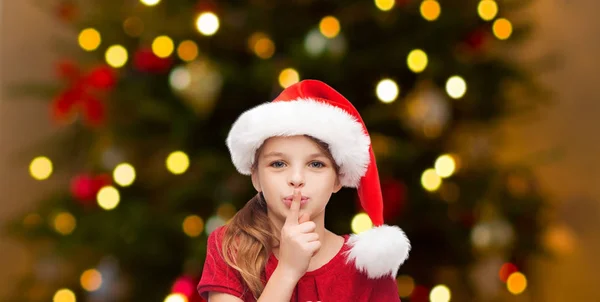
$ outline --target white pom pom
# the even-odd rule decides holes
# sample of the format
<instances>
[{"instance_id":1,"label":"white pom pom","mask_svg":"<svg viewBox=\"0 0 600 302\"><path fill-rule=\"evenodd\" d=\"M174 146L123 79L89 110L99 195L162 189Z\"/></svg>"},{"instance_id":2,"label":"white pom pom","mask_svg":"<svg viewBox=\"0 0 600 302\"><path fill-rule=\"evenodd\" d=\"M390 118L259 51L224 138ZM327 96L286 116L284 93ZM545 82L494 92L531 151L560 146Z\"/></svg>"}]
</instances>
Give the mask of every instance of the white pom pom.
<instances>
[{"instance_id":1,"label":"white pom pom","mask_svg":"<svg viewBox=\"0 0 600 302\"><path fill-rule=\"evenodd\" d=\"M369 278L374 279L386 276L395 277L400 267L408 257L411 246L409 241L404 232L397 226L382 225L363 232L359 234L352 234L348 240L348 243L351 247L347 254L347 262L354 262L356 269L367 274Z\"/></svg>"}]
</instances>

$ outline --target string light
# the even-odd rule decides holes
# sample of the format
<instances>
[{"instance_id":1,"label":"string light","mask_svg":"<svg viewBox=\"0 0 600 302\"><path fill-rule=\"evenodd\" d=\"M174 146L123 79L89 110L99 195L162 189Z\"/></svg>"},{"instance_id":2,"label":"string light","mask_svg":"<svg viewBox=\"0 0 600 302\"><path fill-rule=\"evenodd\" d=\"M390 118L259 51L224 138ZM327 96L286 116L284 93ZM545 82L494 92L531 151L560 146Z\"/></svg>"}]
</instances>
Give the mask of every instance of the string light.
<instances>
[{"instance_id":1,"label":"string light","mask_svg":"<svg viewBox=\"0 0 600 302\"><path fill-rule=\"evenodd\" d=\"M509 38L511 35L513 30L512 25L510 21L504 18L501 18L496 20L493 24L493 32L496 37L501 40L505 40Z\"/></svg>"},{"instance_id":2,"label":"string light","mask_svg":"<svg viewBox=\"0 0 600 302\"><path fill-rule=\"evenodd\" d=\"M421 72L426 68L428 63L428 59L427 55L423 50L419 49L413 49L409 54L407 58L407 64L410 70L416 73L420 73Z\"/></svg>"},{"instance_id":3,"label":"string light","mask_svg":"<svg viewBox=\"0 0 600 302\"><path fill-rule=\"evenodd\" d=\"M450 291L448 287L444 285L437 285L431 290L430 295L430 301L433 302L449 302L451 297L451 295Z\"/></svg>"},{"instance_id":4,"label":"string light","mask_svg":"<svg viewBox=\"0 0 600 302\"><path fill-rule=\"evenodd\" d=\"M152 43L152 50L155 55L161 58L166 58L170 56L173 52L174 50L174 44L173 40L169 37L165 35L163 35L155 38Z\"/></svg>"},{"instance_id":5,"label":"string light","mask_svg":"<svg viewBox=\"0 0 600 302\"><path fill-rule=\"evenodd\" d=\"M433 0L426 0L421 3L420 7L420 11L423 18L429 21L434 21L439 18L439 17L441 13L441 7L439 3L437 1Z\"/></svg>"},{"instance_id":6,"label":"string light","mask_svg":"<svg viewBox=\"0 0 600 302\"><path fill-rule=\"evenodd\" d=\"M153 6L157 5L160 1L161 0L140 0L141 3L148 6Z\"/></svg>"},{"instance_id":7,"label":"string light","mask_svg":"<svg viewBox=\"0 0 600 302\"><path fill-rule=\"evenodd\" d=\"M187 154L181 151L175 151L170 154L167 158L166 163L167 169L172 173L177 175L182 174L189 168L190 163L189 158Z\"/></svg>"},{"instance_id":8,"label":"string light","mask_svg":"<svg viewBox=\"0 0 600 302\"><path fill-rule=\"evenodd\" d=\"M95 269L89 269L85 271L81 274L80 280L81 286L87 291L92 292L97 290L101 287L102 283L102 276L100 272Z\"/></svg>"},{"instance_id":9,"label":"string light","mask_svg":"<svg viewBox=\"0 0 600 302\"><path fill-rule=\"evenodd\" d=\"M425 189L430 192L435 191L441 186L442 181L440 177L434 169L431 168L426 170L422 173L421 179L421 183L424 189Z\"/></svg>"},{"instance_id":10,"label":"string light","mask_svg":"<svg viewBox=\"0 0 600 302\"><path fill-rule=\"evenodd\" d=\"M369 216L365 213L357 213L352 220L351 224L351 228L354 233L357 234L361 233L368 230L372 228L373 226L372 222Z\"/></svg>"},{"instance_id":11,"label":"string light","mask_svg":"<svg viewBox=\"0 0 600 302\"><path fill-rule=\"evenodd\" d=\"M106 210L111 210L117 207L120 201L120 195L117 189L111 186L105 186L98 191L97 196L97 201L100 207Z\"/></svg>"},{"instance_id":12,"label":"string light","mask_svg":"<svg viewBox=\"0 0 600 302\"><path fill-rule=\"evenodd\" d=\"M81 48L87 51L92 51L98 48L101 42L101 38L100 34L96 29L92 28L87 28L83 30L79 34L78 38L78 42Z\"/></svg>"},{"instance_id":13,"label":"string light","mask_svg":"<svg viewBox=\"0 0 600 302\"><path fill-rule=\"evenodd\" d=\"M33 159L29 166L29 170L30 174L34 179L39 180L44 180L49 178L53 171L53 165L51 160L44 156L40 156Z\"/></svg>"},{"instance_id":14,"label":"string light","mask_svg":"<svg viewBox=\"0 0 600 302\"><path fill-rule=\"evenodd\" d=\"M376 94L379 100L384 103L391 103L396 100L399 93L399 88L395 81L388 79L382 79L377 85L376 90Z\"/></svg>"},{"instance_id":15,"label":"string light","mask_svg":"<svg viewBox=\"0 0 600 302\"><path fill-rule=\"evenodd\" d=\"M450 177L455 171L456 166L454 158L450 155L449 154L445 154L440 156L436 159L434 167L436 172L440 177L445 178Z\"/></svg>"},{"instance_id":16,"label":"string light","mask_svg":"<svg viewBox=\"0 0 600 302\"><path fill-rule=\"evenodd\" d=\"M506 283L508 291L513 294L516 295L523 293L527 287L527 281L526 276L519 272L516 272L511 274L508 278L507 283Z\"/></svg>"},{"instance_id":17,"label":"string light","mask_svg":"<svg viewBox=\"0 0 600 302\"><path fill-rule=\"evenodd\" d=\"M320 22L319 27L321 34L326 37L331 39L335 37L339 34L340 30L340 23L338 19L332 16L328 16L323 18Z\"/></svg>"},{"instance_id":18,"label":"string light","mask_svg":"<svg viewBox=\"0 0 600 302\"><path fill-rule=\"evenodd\" d=\"M447 80L446 85L446 91L449 96L454 99L458 99L463 97L465 95L467 88L466 82L465 81L462 77L455 75L456 76L452 76Z\"/></svg>"},{"instance_id":19,"label":"string light","mask_svg":"<svg viewBox=\"0 0 600 302\"><path fill-rule=\"evenodd\" d=\"M108 48L105 54L105 59L109 65L115 68L119 68L125 65L128 59L128 55L127 51L123 46L119 45L113 45Z\"/></svg>"},{"instance_id":20,"label":"string light","mask_svg":"<svg viewBox=\"0 0 600 302\"><path fill-rule=\"evenodd\" d=\"M67 212L62 212L57 214L54 218L53 222L55 230L59 233L63 235L67 235L72 233L74 230L76 226L76 221L75 217L71 214Z\"/></svg>"},{"instance_id":21,"label":"string light","mask_svg":"<svg viewBox=\"0 0 600 302\"><path fill-rule=\"evenodd\" d=\"M193 41L189 40L185 40L180 43L177 49L177 53L180 59L184 61L188 62L192 61L196 59L199 53L197 44Z\"/></svg>"},{"instance_id":22,"label":"string light","mask_svg":"<svg viewBox=\"0 0 600 302\"><path fill-rule=\"evenodd\" d=\"M131 165L127 163L121 163L114 169L113 174L113 178L117 184L118 184L123 187L125 187L131 185L134 181L136 177L136 173L134 167Z\"/></svg>"},{"instance_id":23,"label":"string light","mask_svg":"<svg viewBox=\"0 0 600 302\"><path fill-rule=\"evenodd\" d=\"M200 235L204 229L204 222L201 217L200 217L196 215L190 215L185 218L183 222L183 230L185 234L191 237L196 237Z\"/></svg>"},{"instance_id":24,"label":"string light","mask_svg":"<svg viewBox=\"0 0 600 302\"><path fill-rule=\"evenodd\" d=\"M294 84L299 82L300 77L298 72L295 69L291 68L287 68L283 70L282 70L280 74L279 75L279 83L281 87L285 89L286 88Z\"/></svg>"},{"instance_id":25,"label":"string light","mask_svg":"<svg viewBox=\"0 0 600 302\"><path fill-rule=\"evenodd\" d=\"M76 297L74 293L71 290L67 289L60 289L54 294L53 298L53 302L76 302Z\"/></svg>"},{"instance_id":26,"label":"string light","mask_svg":"<svg viewBox=\"0 0 600 302\"><path fill-rule=\"evenodd\" d=\"M492 0L484 0L480 1L477 8L478 14L483 20L488 21L489 21L495 18L498 12L498 6L496 2Z\"/></svg>"},{"instance_id":27,"label":"string light","mask_svg":"<svg viewBox=\"0 0 600 302\"><path fill-rule=\"evenodd\" d=\"M204 12L199 15L196 20L196 27L199 32L204 35L210 36L215 34L219 28L220 24L219 19L214 13L210 12Z\"/></svg>"},{"instance_id":28,"label":"string light","mask_svg":"<svg viewBox=\"0 0 600 302\"><path fill-rule=\"evenodd\" d=\"M394 6L395 4L395 0L374 0L375 6L382 11L387 11L391 10Z\"/></svg>"}]
</instances>

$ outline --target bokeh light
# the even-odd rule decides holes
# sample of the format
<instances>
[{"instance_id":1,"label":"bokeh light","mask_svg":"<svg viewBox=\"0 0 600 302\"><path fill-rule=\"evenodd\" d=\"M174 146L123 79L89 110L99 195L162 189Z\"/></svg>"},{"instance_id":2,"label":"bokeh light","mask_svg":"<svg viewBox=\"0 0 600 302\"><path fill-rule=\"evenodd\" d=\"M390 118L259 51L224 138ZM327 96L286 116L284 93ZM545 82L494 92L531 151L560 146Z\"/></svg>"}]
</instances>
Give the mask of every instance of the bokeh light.
<instances>
[{"instance_id":1,"label":"bokeh light","mask_svg":"<svg viewBox=\"0 0 600 302\"><path fill-rule=\"evenodd\" d=\"M442 182L441 178L440 177L435 170L431 168L426 170L422 173L421 179L421 183L424 189L431 192L432 191L436 191L440 186Z\"/></svg>"},{"instance_id":2,"label":"bokeh light","mask_svg":"<svg viewBox=\"0 0 600 302\"><path fill-rule=\"evenodd\" d=\"M60 289L54 294L53 298L53 302L76 302L76 297L72 290L66 289Z\"/></svg>"},{"instance_id":3,"label":"bokeh light","mask_svg":"<svg viewBox=\"0 0 600 302\"><path fill-rule=\"evenodd\" d=\"M426 0L421 3L420 7L420 11L423 18L429 21L433 21L439 18L439 17L441 13L441 7L439 3L437 1L433 0Z\"/></svg>"},{"instance_id":4,"label":"bokeh light","mask_svg":"<svg viewBox=\"0 0 600 302\"><path fill-rule=\"evenodd\" d=\"M447 80L446 85L446 91L449 96L454 99L458 99L463 97L465 95L467 88L466 82L465 81L462 77L455 75L456 76L452 76Z\"/></svg>"},{"instance_id":5,"label":"bokeh light","mask_svg":"<svg viewBox=\"0 0 600 302\"><path fill-rule=\"evenodd\" d=\"M148 6L153 6L157 5L160 1L161 0L140 0L141 3Z\"/></svg>"},{"instance_id":6,"label":"bokeh light","mask_svg":"<svg viewBox=\"0 0 600 302\"><path fill-rule=\"evenodd\" d=\"M323 18L320 22L319 27L321 34L326 37L331 39L332 38L336 37L339 33L341 29L340 23L338 19L332 16L328 16Z\"/></svg>"},{"instance_id":7,"label":"bokeh light","mask_svg":"<svg viewBox=\"0 0 600 302\"><path fill-rule=\"evenodd\" d=\"M488 21L489 21L495 18L498 12L498 6L496 2L492 0L484 0L480 1L477 8L478 14L483 20Z\"/></svg>"},{"instance_id":8,"label":"bokeh light","mask_svg":"<svg viewBox=\"0 0 600 302\"><path fill-rule=\"evenodd\" d=\"M98 290L101 287L102 283L102 276L100 272L95 269L88 269L81 274L80 281L81 285L85 290L90 292Z\"/></svg>"},{"instance_id":9,"label":"bokeh light","mask_svg":"<svg viewBox=\"0 0 600 302\"><path fill-rule=\"evenodd\" d=\"M382 11L387 11L391 10L394 6L395 4L395 0L374 0L375 6Z\"/></svg>"},{"instance_id":10,"label":"bokeh light","mask_svg":"<svg viewBox=\"0 0 600 302\"><path fill-rule=\"evenodd\" d=\"M166 58L170 56L173 52L174 50L174 44L173 40L169 37L165 35L164 35L156 37L153 41L151 46L153 53L157 56L161 58Z\"/></svg>"},{"instance_id":11,"label":"bokeh light","mask_svg":"<svg viewBox=\"0 0 600 302\"><path fill-rule=\"evenodd\" d=\"M76 226L76 220L74 216L70 213L68 212L60 212L54 217L53 224L54 227L57 232L63 235L67 235L72 233L74 230Z\"/></svg>"},{"instance_id":12,"label":"bokeh light","mask_svg":"<svg viewBox=\"0 0 600 302\"><path fill-rule=\"evenodd\" d=\"M127 51L123 46L119 45L113 45L108 48L105 54L105 59L107 63L111 66L115 68L118 68L124 66L128 60L128 55Z\"/></svg>"},{"instance_id":13,"label":"bokeh light","mask_svg":"<svg viewBox=\"0 0 600 302\"><path fill-rule=\"evenodd\" d=\"M526 276L519 272L516 272L511 274L508 278L506 283L508 291L513 294L516 295L523 293L527 287L527 281Z\"/></svg>"},{"instance_id":14,"label":"bokeh light","mask_svg":"<svg viewBox=\"0 0 600 302\"><path fill-rule=\"evenodd\" d=\"M220 24L219 19L214 13L210 12L205 12L200 14L199 14L196 20L196 27L199 32L204 35L209 36L214 35L218 31Z\"/></svg>"},{"instance_id":15,"label":"bokeh light","mask_svg":"<svg viewBox=\"0 0 600 302\"><path fill-rule=\"evenodd\" d=\"M167 169L172 173L177 175L186 172L189 167L190 163L189 158L187 154L181 151L175 151L170 154L167 158L166 163Z\"/></svg>"},{"instance_id":16,"label":"bokeh light","mask_svg":"<svg viewBox=\"0 0 600 302\"><path fill-rule=\"evenodd\" d=\"M431 291L429 296L431 302L449 302L451 298L451 293L448 287L444 285L436 285Z\"/></svg>"},{"instance_id":17,"label":"bokeh light","mask_svg":"<svg viewBox=\"0 0 600 302\"><path fill-rule=\"evenodd\" d=\"M256 54L259 58L266 59L271 58L275 52L275 43L271 40L269 36L264 33L260 32L256 32L249 37L248 42L248 46L252 52Z\"/></svg>"},{"instance_id":18,"label":"bokeh light","mask_svg":"<svg viewBox=\"0 0 600 302\"><path fill-rule=\"evenodd\" d=\"M131 164L127 163L122 163L115 167L115 168L113 172L113 178L116 183L123 187L125 187L131 185L134 181L136 177L136 174L135 169Z\"/></svg>"},{"instance_id":19,"label":"bokeh light","mask_svg":"<svg viewBox=\"0 0 600 302\"><path fill-rule=\"evenodd\" d=\"M286 88L294 84L299 82L300 78L299 74L295 69L291 68L287 68L283 70L282 70L280 74L279 75L279 83L282 88Z\"/></svg>"},{"instance_id":20,"label":"bokeh light","mask_svg":"<svg viewBox=\"0 0 600 302\"><path fill-rule=\"evenodd\" d=\"M452 155L446 154L439 156L436 160L434 165L436 173L441 177L444 178L450 177L455 171L456 166L455 161Z\"/></svg>"},{"instance_id":21,"label":"bokeh light","mask_svg":"<svg viewBox=\"0 0 600 302\"><path fill-rule=\"evenodd\" d=\"M352 220L351 224L351 228L354 233L357 234L361 233L368 230L372 228L373 226L372 222L369 216L365 213L357 213Z\"/></svg>"},{"instance_id":22,"label":"bokeh light","mask_svg":"<svg viewBox=\"0 0 600 302\"><path fill-rule=\"evenodd\" d=\"M512 25L510 21L504 18L501 18L494 21L493 26L493 32L496 37L501 40L505 40L509 38L511 36L513 29Z\"/></svg>"},{"instance_id":23,"label":"bokeh light","mask_svg":"<svg viewBox=\"0 0 600 302\"><path fill-rule=\"evenodd\" d=\"M96 29L92 28L87 28L83 30L79 34L78 38L78 42L81 48L87 51L92 51L98 48L101 42L101 38L100 34Z\"/></svg>"},{"instance_id":24,"label":"bokeh light","mask_svg":"<svg viewBox=\"0 0 600 302\"><path fill-rule=\"evenodd\" d=\"M199 216L195 215L190 215L185 218L183 222L183 230L185 234L191 237L196 237L200 235L203 231L204 229L204 223L203 219Z\"/></svg>"},{"instance_id":25,"label":"bokeh light","mask_svg":"<svg viewBox=\"0 0 600 302\"><path fill-rule=\"evenodd\" d=\"M34 179L39 180L44 180L50 177L53 171L53 165L49 158L44 156L40 156L33 159L29 166L29 170L30 174Z\"/></svg>"},{"instance_id":26,"label":"bokeh light","mask_svg":"<svg viewBox=\"0 0 600 302\"><path fill-rule=\"evenodd\" d=\"M427 55L423 50L419 49L413 49L409 54L407 58L407 64L410 70L416 73L420 73L421 72L426 68L428 63L428 59Z\"/></svg>"},{"instance_id":27,"label":"bokeh light","mask_svg":"<svg viewBox=\"0 0 600 302\"><path fill-rule=\"evenodd\" d=\"M165 299L164 302L188 302L188 301L187 297L180 293L171 293L173 294L169 294Z\"/></svg>"},{"instance_id":28,"label":"bokeh light","mask_svg":"<svg viewBox=\"0 0 600 302\"><path fill-rule=\"evenodd\" d=\"M197 57L199 52L197 44L194 41L190 40L184 40L178 45L177 49L177 53L180 59L184 61L189 62L195 60Z\"/></svg>"},{"instance_id":29,"label":"bokeh light","mask_svg":"<svg viewBox=\"0 0 600 302\"><path fill-rule=\"evenodd\" d=\"M409 276L405 275L401 275L396 278L397 287L398 289L398 293L401 298L405 298L409 297L412 293L415 287L415 283L413 278Z\"/></svg>"},{"instance_id":30,"label":"bokeh light","mask_svg":"<svg viewBox=\"0 0 600 302\"><path fill-rule=\"evenodd\" d=\"M376 90L376 94L379 100L384 103L390 103L397 99L399 92L399 88L396 82L390 79L382 79L377 85Z\"/></svg>"},{"instance_id":31,"label":"bokeh light","mask_svg":"<svg viewBox=\"0 0 600 302\"><path fill-rule=\"evenodd\" d=\"M98 205L102 208L106 210L111 210L117 207L120 201L120 195L117 189L112 186L105 186L98 191L97 195L97 199Z\"/></svg>"}]
</instances>

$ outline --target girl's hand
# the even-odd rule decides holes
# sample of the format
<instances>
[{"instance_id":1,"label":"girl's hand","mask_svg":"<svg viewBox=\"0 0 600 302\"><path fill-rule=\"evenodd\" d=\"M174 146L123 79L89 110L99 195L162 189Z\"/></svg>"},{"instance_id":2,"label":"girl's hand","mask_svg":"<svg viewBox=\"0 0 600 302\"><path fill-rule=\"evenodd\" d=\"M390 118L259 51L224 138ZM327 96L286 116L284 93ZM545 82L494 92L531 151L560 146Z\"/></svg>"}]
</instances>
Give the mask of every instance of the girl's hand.
<instances>
[{"instance_id":1,"label":"girl's hand","mask_svg":"<svg viewBox=\"0 0 600 302\"><path fill-rule=\"evenodd\" d=\"M301 194L298 189L294 191L294 197L290 207L290 211L282 228L281 233L279 264L282 270L291 275L295 280L299 280L303 276L307 270L312 256L317 253L321 246L318 234L314 232L316 227L315 223L309 220L309 216L304 214L299 218L299 214Z\"/></svg>"}]
</instances>

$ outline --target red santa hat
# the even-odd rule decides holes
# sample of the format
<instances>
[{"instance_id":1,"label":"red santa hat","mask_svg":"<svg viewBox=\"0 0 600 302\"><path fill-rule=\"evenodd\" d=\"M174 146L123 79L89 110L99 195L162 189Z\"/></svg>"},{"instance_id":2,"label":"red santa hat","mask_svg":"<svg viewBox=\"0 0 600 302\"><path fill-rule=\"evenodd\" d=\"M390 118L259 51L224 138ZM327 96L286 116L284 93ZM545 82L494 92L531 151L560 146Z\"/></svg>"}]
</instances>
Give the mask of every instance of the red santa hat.
<instances>
[{"instance_id":1,"label":"red santa hat","mask_svg":"<svg viewBox=\"0 0 600 302\"><path fill-rule=\"evenodd\" d=\"M357 269L364 272L371 278L377 278L385 276L395 276L399 268L407 258L411 246L405 234L399 227L385 225L383 219L383 203L378 171L368 132L362 119L355 107L341 94L323 82L315 80L304 80L287 88L273 101L259 105L243 113L232 126L226 141L233 163L238 171L245 175L250 175L256 151L267 138L279 136L309 135L327 143L333 157L340 169L340 181L343 186L357 189L361 204L373 223L373 228L358 234L352 234L348 241L351 246L347 256L349 262L353 262Z\"/></svg>"}]
</instances>

